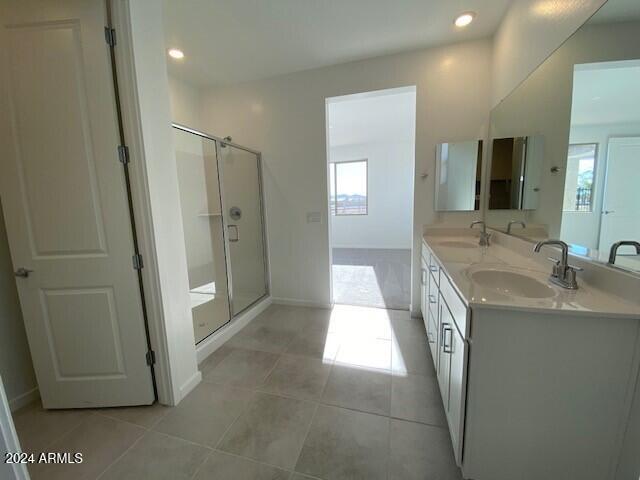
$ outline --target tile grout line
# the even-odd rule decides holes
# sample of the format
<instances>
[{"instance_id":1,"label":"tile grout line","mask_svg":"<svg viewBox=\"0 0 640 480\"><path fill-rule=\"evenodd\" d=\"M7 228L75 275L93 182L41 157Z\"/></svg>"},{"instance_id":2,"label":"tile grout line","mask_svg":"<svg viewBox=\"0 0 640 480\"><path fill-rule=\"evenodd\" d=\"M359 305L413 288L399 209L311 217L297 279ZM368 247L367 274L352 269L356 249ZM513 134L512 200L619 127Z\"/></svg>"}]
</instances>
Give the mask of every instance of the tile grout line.
<instances>
[{"instance_id":1,"label":"tile grout line","mask_svg":"<svg viewBox=\"0 0 640 480\"><path fill-rule=\"evenodd\" d=\"M198 474L203 467L211 457L214 453L216 451L212 449L205 457L204 459L199 466L195 469L193 474L189 477L190 479L191 480L195 479Z\"/></svg>"},{"instance_id":2,"label":"tile grout line","mask_svg":"<svg viewBox=\"0 0 640 480\"><path fill-rule=\"evenodd\" d=\"M256 397L257 392L253 389L251 392L251 398L248 400L246 405L228 426L222 434L216 444L212 449L217 450L223 451L218 448L229 432L239 419L248 409L250 405Z\"/></svg>"},{"instance_id":3,"label":"tile grout line","mask_svg":"<svg viewBox=\"0 0 640 480\"><path fill-rule=\"evenodd\" d=\"M293 465L292 469L294 473L300 473L306 475L305 473L301 472L297 472L296 468L302 454L302 452L309 436L319 409L321 405L317 404L315 406L314 412L312 416L306 433L302 442L301 443L300 450Z\"/></svg>"},{"instance_id":4,"label":"tile grout line","mask_svg":"<svg viewBox=\"0 0 640 480\"><path fill-rule=\"evenodd\" d=\"M96 414L92 411L88 411L88 413L85 418L81 421L74 427L70 430L58 436L53 440L44 446L43 445L43 450L49 451L48 449L53 446L60 441L70 434L78 429L93 416ZM37 453L42 453L41 451ZM19 433L18 436L19 438Z\"/></svg>"},{"instance_id":5,"label":"tile grout line","mask_svg":"<svg viewBox=\"0 0 640 480\"><path fill-rule=\"evenodd\" d=\"M226 451L214 448L212 454L216 453L220 453L220 454L232 456L239 459L248 461L257 464L279 469L288 473L296 473L292 470L290 470L277 465L262 461L249 457Z\"/></svg>"},{"instance_id":6,"label":"tile grout line","mask_svg":"<svg viewBox=\"0 0 640 480\"><path fill-rule=\"evenodd\" d=\"M391 435L392 421L392 417L390 416L388 420L387 440L387 444L386 467L386 476L387 480L389 480L390 469L391 449Z\"/></svg>"},{"instance_id":7,"label":"tile grout line","mask_svg":"<svg viewBox=\"0 0 640 480\"><path fill-rule=\"evenodd\" d=\"M149 432L149 430L145 430L143 434L130 445L122 454L117 457L111 462L96 476L96 480L98 480L105 475L108 470L120 460L144 438Z\"/></svg>"},{"instance_id":8,"label":"tile grout line","mask_svg":"<svg viewBox=\"0 0 640 480\"><path fill-rule=\"evenodd\" d=\"M115 420L132 425L143 428L146 430L151 430L165 418L175 407L163 405L166 409L166 411L156 419L154 420L152 424L148 427L132 421L119 418L115 416L109 415L100 411L93 412L94 414L110 419ZM138 405L133 407L123 407L126 408L138 408ZM147 406L139 406L139 408L144 408ZM162 405L161 403L157 405Z\"/></svg>"}]
</instances>

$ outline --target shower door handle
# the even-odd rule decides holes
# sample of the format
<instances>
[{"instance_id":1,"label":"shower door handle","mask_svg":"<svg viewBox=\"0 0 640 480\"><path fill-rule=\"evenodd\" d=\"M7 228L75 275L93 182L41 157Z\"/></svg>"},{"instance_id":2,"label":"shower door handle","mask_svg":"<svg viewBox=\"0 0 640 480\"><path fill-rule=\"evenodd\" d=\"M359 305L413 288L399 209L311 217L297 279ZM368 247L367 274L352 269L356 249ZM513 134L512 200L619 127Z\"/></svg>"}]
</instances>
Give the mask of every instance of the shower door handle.
<instances>
[{"instance_id":1,"label":"shower door handle","mask_svg":"<svg viewBox=\"0 0 640 480\"><path fill-rule=\"evenodd\" d=\"M238 242L239 240L239 232L238 225L228 225L229 238L229 242Z\"/></svg>"}]
</instances>

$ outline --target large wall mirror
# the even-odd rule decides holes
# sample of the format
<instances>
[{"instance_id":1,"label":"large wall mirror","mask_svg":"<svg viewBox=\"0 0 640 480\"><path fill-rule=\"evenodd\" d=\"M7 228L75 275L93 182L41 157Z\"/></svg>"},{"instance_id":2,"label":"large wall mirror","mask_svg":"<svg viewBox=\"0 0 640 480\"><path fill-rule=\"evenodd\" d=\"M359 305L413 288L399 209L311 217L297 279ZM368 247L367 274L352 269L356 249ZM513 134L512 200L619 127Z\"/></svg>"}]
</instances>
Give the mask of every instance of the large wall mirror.
<instances>
[{"instance_id":1,"label":"large wall mirror","mask_svg":"<svg viewBox=\"0 0 640 480\"><path fill-rule=\"evenodd\" d=\"M527 228L514 230L514 234L537 240L543 237L558 238L570 244L573 252L607 262L613 243L625 240L640 241L640 1L608 0L601 9L492 111L490 126L490 159L486 205L488 226L504 230L510 220L523 220ZM640 273L640 256L633 246L621 246L614 264Z\"/></svg>"},{"instance_id":2,"label":"large wall mirror","mask_svg":"<svg viewBox=\"0 0 640 480\"><path fill-rule=\"evenodd\" d=\"M438 144L436 150L436 177L435 202L437 211L467 211L480 210L480 198L482 163L482 154L483 144L482 140L471 140L467 141L451 142Z\"/></svg>"}]
</instances>

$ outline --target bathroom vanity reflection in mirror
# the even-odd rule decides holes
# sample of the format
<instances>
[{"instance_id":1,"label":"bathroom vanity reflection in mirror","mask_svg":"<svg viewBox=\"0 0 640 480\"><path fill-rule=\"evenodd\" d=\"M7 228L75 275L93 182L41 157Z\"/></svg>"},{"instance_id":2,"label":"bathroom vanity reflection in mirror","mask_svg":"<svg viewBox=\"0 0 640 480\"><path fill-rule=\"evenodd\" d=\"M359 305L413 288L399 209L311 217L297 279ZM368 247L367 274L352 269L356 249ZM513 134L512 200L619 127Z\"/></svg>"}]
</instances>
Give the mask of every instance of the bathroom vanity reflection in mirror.
<instances>
[{"instance_id":1,"label":"bathroom vanity reflection in mirror","mask_svg":"<svg viewBox=\"0 0 640 480\"><path fill-rule=\"evenodd\" d=\"M612 246L621 240L640 241L640 16L640 2L609 0L602 8L492 111L490 122L490 164L488 177L486 221L490 227L506 231L509 220L523 221L528 227L514 229L513 234L537 240L543 236L560 239L571 245L572 253L590 257L596 261L608 262ZM640 272L640 256L633 245L622 245L617 249L614 261L616 266ZM539 227L533 235L533 225L542 227L545 233L541 236ZM534 159L531 168L527 168L528 159Z\"/></svg>"},{"instance_id":2,"label":"bathroom vanity reflection in mirror","mask_svg":"<svg viewBox=\"0 0 640 480\"><path fill-rule=\"evenodd\" d=\"M480 198L482 163L482 152L483 144L482 139L438 144L436 150L436 175L435 202L437 211L467 211L480 210Z\"/></svg>"}]
</instances>

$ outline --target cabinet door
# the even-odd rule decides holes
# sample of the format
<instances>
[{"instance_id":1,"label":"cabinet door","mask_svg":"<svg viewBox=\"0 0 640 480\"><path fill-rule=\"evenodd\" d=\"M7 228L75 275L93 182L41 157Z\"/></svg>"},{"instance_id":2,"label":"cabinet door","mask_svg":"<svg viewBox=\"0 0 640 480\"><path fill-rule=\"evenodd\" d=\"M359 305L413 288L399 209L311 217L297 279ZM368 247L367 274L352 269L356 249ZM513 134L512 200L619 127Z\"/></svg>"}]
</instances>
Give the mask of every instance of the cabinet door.
<instances>
[{"instance_id":1,"label":"cabinet door","mask_svg":"<svg viewBox=\"0 0 640 480\"><path fill-rule=\"evenodd\" d=\"M435 320L429 311L428 316L427 337L430 350L433 361L434 366L437 372L438 358L438 323L436 319Z\"/></svg>"},{"instance_id":2,"label":"cabinet door","mask_svg":"<svg viewBox=\"0 0 640 480\"><path fill-rule=\"evenodd\" d=\"M445 412L449 411L449 397L450 367L451 361L450 348L452 335L452 331L455 327L452 317L445 303L441 298L440 307L439 348L437 375L440 390L443 401Z\"/></svg>"},{"instance_id":3,"label":"cabinet door","mask_svg":"<svg viewBox=\"0 0 640 480\"><path fill-rule=\"evenodd\" d=\"M466 395L466 362L468 345L460 334L457 328L453 326L451 334L447 334L446 342L450 342L450 346L446 346L446 350L450 351L449 398L449 404L447 415L456 460L459 466L461 459L465 401Z\"/></svg>"}]
</instances>

